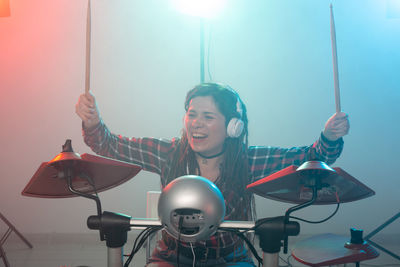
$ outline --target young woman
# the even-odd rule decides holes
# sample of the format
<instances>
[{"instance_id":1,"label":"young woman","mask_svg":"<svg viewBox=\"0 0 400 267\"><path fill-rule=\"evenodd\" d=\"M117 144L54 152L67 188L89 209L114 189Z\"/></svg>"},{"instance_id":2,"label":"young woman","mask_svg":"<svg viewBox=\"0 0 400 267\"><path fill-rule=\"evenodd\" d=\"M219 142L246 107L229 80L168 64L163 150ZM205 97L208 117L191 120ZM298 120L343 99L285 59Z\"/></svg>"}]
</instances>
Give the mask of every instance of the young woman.
<instances>
[{"instance_id":1,"label":"young woman","mask_svg":"<svg viewBox=\"0 0 400 267\"><path fill-rule=\"evenodd\" d=\"M334 114L327 122L318 140L310 146L284 148L261 146L248 146L248 124L246 108L237 93L226 85L215 83L202 83L187 93L185 104L185 122L182 136L171 140L148 138L127 138L112 134L101 119L96 104L94 96L90 94L81 94L75 110L83 122L84 141L93 151L101 155L141 165L143 169L160 175L162 187L166 186L172 180L183 175L192 174L204 177L215 183L222 193L226 204L226 220L254 220L254 205L253 196L245 190L246 185L293 164L299 165L308 160L320 160L330 164L338 158L343 148L342 136L346 135L350 129L347 115L343 113ZM241 240L231 233L218 232L206 240L192 244L178 241L164 232L153 253L150 266L175 266L177 262L177 253L179 244L179 262L182 266L187 265L192 266L194 260L201 266L223 265L228 266L255 266Z\"/></svg>"}]
</instances>

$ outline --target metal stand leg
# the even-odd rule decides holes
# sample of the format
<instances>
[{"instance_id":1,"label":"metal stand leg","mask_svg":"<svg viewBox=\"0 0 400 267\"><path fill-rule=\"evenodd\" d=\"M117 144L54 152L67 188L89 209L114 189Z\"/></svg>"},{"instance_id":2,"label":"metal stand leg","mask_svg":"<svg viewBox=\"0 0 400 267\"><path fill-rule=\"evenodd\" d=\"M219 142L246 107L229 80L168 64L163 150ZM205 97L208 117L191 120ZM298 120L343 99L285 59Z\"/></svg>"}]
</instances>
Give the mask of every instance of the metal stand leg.
<instances>
[{"instance_id":1,"label":"metal stand leg","mask_svg":"<svg viewBox=\"0 0 400 267\"><path fill-rule=\"evenodd\" d=\"M6 267L10 267L10 265L6 257L5 251L4 250L2 246L2 244L0 244L0 256L3 260L4 263Z\"/></svg>"},{"instance_id":2,"label":"metal stand leg","mask_svg":"<svg viewBox=\"0 0 400 267\"><path fill-rule=\"evenodd\" d=\"M122 267L123 265L123 247L114 248L108 247L108 267Z\"/></svg>"},{"instance_id":3,"label":"metal stand leg","mask_svg":"<svg viewBox=\"0 0 400 267\"><path fill-rule=\"evenodd\" d=\"M12 223L8 221L4 215L0 212L0 219L2 219L8 226L11 231L15 232L29 248L33 248L33 246L18 230L14 227ZM2 239L2 245L5 241L5 240L3 241L5 234ZM8 235L7 237L4 239L7 239Z\"/></svg>"},{"instance_id":4,"label":"metal stand leg","mask_svg":"<svg viewBox=\"0 0 400 267\"><path fill-rule=\"evenodd\" d=\"M32 244L16 229L12 223L8 221L4 215L0 212L0 219L9 227L6 232L2 237L0 240L0 258L2 258L4 263L6 267L9 267L10 265L7 259L6 254L4 250L3 245L12 232L15 232L21 239L29 248L33 248Z\"/></svg>"},{"instance_id":5,"label":"metal stand leg","mask_svg":"<svg viewBox=\"0 0 400 267\"><path fill-rule=\"evenodd\" d=\"M378 244L370 240L371 236L372 237L379 232L399 218L400 218L400 212L399 212L388 220L378 227L364 238L364 240L368 241L369 243L380 250L397 259L398 260L400 260L400 256L394 253Z\"/></svg>"},{"instance_id":6,"label":"metal stand leg","mask_svg":"<svg viewBox=\"0 0 400 267\"><path fill-rule=\"evenodd\" d=\"M264 252L263 255L263 267L278 267L279 265L279 253L270 253Z\"/></svg>"}]
</instances>

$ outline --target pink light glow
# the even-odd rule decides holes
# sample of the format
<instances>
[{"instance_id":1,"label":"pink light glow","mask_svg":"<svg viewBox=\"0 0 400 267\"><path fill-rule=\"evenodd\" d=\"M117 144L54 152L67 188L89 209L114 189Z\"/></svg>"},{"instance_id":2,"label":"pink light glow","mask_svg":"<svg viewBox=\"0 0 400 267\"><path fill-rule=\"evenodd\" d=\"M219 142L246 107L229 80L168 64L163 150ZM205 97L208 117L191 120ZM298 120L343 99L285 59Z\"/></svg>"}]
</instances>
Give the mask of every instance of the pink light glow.
<instances>
[{"instance_id":1,"label":"pink light glow","mask_svg":"<svg viewBox=\"0 0 400 267\"><path fill-rule=\"evenodd\" d=\"M9 0L0 0L0 17L6 17L10 16L10 13Z\"/></svg>"}]
</instances>

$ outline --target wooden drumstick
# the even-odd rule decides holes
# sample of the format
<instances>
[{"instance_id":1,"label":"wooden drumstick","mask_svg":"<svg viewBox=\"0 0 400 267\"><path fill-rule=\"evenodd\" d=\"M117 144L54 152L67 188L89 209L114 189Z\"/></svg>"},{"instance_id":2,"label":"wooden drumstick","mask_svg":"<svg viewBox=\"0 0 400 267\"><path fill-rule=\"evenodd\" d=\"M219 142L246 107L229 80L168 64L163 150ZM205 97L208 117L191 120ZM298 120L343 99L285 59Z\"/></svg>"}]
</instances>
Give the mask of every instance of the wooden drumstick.
<instances>
[{"instance_id":1,"label":"wooden drumstick","mask_svg":"<svg viewBox=\"0 0 400 267\"><path fill-rule=\"evenodd\" d=\"M331 35L332 51L333 63L333 67L334 83L335 95L336 113L339 113L341 110L340 95L338 67L337 51L336 44L336 37L334 20L332 3L331 5L330 3L330 17Z\"/></svg>"},{"instance_id":2,"label":"wooden drumstick","mask_svg":"<svg viewBox=\"0 0 400 267\"><path fill-rule=\"evenodd\" d=\"M91 46L91 11L90 0L88 0L87 13L86 32L86 59L85 88L85 94L89 94L88 93L90 89L90 74Z\"/></svg>"}]
</instances>

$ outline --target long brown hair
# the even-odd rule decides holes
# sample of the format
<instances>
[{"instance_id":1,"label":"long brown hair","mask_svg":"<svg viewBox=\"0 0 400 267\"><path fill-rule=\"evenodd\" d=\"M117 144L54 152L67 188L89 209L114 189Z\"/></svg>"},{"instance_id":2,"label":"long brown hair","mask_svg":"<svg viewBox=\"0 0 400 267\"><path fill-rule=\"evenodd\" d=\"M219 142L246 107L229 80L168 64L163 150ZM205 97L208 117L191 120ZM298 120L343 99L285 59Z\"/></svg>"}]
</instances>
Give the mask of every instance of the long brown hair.
<instances>
[{"instance_id":1,"label":"long brown hair","mask_svg":"<svg viewBox=\"0 0 400 267\"><path fill-rule=\"evenodd\" d=\"M235 138L227 137L224 144L225 150L223 162L222 161L220 175L217 184L224 193L225 201L229 197L229 201L238 202L233 204L234 210L230 211L229 219L244 220L251 219L254 202L254 200L250 193L246 192L245 188L249 181L249 173L247 153L248 145L248 123L246 107L236 92L226 85L218 83L202 83L191 90L187 93L185 103L185 110L187 111L191 100L196 97L201 96L211 96L219 110L225 118L226 126L233 117L238 118L242 120L244 124L243 130L239 137ZM169 169L166 179L166 184L174 179L183 175L190 174L200 174L200 170L195 153L189 145L186 132L184 131L177 147L170 160ZM240 107L240 113L238 110L238 100Z\"/></svg>"}]
</instances>

